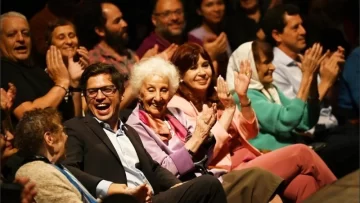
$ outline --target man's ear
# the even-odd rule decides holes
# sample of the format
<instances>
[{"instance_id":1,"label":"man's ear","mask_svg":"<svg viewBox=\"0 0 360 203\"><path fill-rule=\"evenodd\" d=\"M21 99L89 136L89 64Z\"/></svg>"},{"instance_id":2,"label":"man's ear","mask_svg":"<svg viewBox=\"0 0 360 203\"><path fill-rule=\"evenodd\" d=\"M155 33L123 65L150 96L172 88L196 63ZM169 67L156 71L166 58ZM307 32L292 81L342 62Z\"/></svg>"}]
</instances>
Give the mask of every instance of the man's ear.
<instances>
[{"instance_id":1,"label":"man's ear","mask_svg":"<svg viewBox=\"0 0 360 203\"><path fill-rule=\"evenodd\" d=\"M96 27L94 29L96 34L101 37L104 37L105 35L105 33L104 28Z\"/></svg>"},{"instance_id":2,"label":"man's ear","mask_svg":"<svg viewBox=\"0 0 360 203\"><path fill-rule=\"evenodd\" d=\"M151 19L151 20L154 26L156 27L157 23L156 17L153 13Z\"/></svg>"},{"instance_id":3,"label":"man's ear","mask_svg":"<svg viewBox=\"0 0 360 203\"><path fill-rule=\"evenodd\" d=\"M276 30L272 30L272 33L271 34L274 40L275 40L277 44L282 42L282 40L281 35L283 35Z\"/></svg>"},{"instance_id":4,"label":"man's ear","mask_svg":"<svg viewBox=\"0 0 360 203\"><path fill-rule=\"evenodd\" d=\"M52 136L50 132L45 132L44 137L44 139L47 145L52 145L55 141L53 136Z\"/></svg>"}]
</instances>

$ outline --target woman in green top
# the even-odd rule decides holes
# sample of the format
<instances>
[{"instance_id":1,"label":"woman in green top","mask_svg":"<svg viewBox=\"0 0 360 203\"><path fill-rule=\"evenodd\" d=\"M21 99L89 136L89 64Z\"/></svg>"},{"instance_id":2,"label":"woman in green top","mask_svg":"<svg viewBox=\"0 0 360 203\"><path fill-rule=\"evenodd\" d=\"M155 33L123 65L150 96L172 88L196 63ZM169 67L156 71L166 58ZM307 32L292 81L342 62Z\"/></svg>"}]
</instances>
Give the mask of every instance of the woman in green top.
<instances>
[{"instance_id":1,"label":"woman in green top","mask_svg":"<svg viewBox=\"0 0 360 203\"><path fill-rule=\"evenodd\" d=\"M243 44L235 51L232 57L236 57L236 61L247 59L251 60L252 75L251 82L249 86L248 95L252 102L253 109L254 109L260 124L260 132L257 137L249 141L256 147L260 149L274 150L300 141L304 132L312 127L317 123L320 110L317 89L316 76L315 76L321 60L321 55L322 49L320 45L316 44L310 49L305 52L301 70L303 72L299 90L296 98L291 100L284 96L272 83L273 79L272 74L275 68L272 64L273 56L272 47L267 43L260 41L255 41ZM237 97L235 97L238 104Z\"/></svg>"},{"instance_id":2,"label":"woman in green top","mask_svg":"<svg viewBox=\"0 0 360 203\"><path fill-rule=\"evenodd\" d=\"M272 84L272 74L275 68L272 64L273 56L272 48L269 44L259 41L244 43L234 52L230 60L239 61L246 59L250 60L252 75L249 87L248 94L260 125L260 131L258 135L249 141L253 146L259 149L272 150L278 149L291 144L299 143L304 143L304 138L307 134L306 131L312 128L318 121L320 110L318 87L316 77L319 68L327 73L322 75L321 83L325 83L335 79L339 68L338 62L341 61L341 53L335 51L329 58L327 53L321 57L322 48L319 44L315 44L307 50L302 58L302 64L299 66L302 72L302 78L296 98L290 99L285 96ZM357 169L359 165L359 136L343 136L342 134L329 132L325 137L317 137L311 138L307 141L318 141L326 143L326 147L317 152L334 173L337 177L341 177ZM235 95L235 100L238 105L239 103L237 96ZM327 60L323 61L326 56Z\"/></svg>"}]
</instances>

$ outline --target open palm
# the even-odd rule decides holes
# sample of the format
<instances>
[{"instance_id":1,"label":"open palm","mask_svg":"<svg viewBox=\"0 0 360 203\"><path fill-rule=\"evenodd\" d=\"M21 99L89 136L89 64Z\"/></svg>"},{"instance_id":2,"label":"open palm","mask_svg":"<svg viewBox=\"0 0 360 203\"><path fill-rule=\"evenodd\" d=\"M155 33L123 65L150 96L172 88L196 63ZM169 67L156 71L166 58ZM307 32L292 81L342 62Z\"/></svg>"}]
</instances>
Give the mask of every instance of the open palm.
<instances>
[{"instance_id":1,"label":"open palm","mask_svg":"<svg viewBox=\"0 0 360 203\"><path fill-rule=\"evenodd\" d=\"M85 69L83 65L80 64L80 60L79 62L74 62L73 58L69 58L68 61L68 70L70 77L71 80L74 81L78 81L80 78L84 70Z\"/></svg>"},{"instance_id":2,"label":"open palm","mask_svg":"<svg viewBox=\"0 0 360 203\"><path fill-rule=\"evenodd\" d=\"M234 80L235 90L238 95L246 95L247 93L248 87L250 83L252 73L250 65L250 62L247 60L240 62L240 71L238 72L234 71Z\"/></svg>"}]
</instances>

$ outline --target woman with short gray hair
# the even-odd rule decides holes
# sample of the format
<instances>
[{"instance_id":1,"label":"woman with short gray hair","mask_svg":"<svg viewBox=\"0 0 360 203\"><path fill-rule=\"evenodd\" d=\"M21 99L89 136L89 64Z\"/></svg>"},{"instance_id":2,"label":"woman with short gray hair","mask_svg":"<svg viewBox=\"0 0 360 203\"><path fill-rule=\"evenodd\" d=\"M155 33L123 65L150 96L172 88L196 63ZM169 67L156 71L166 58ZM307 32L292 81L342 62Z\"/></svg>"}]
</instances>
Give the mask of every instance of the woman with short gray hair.
<instances>
[{"instance_id":1,"label":"woman with short gray hair","mask_svg":"<svg viewBox=\"0 0 360 203\"><path fill-rule=\"evenodd\" d=\"M199 163L195 163L205 154L211 160L212 149L215 141L210 131L216 120L216 114L217 110L215 106L204 106L204 110L202 114L197 117L197 125L193 126L187 121L183 112L177 108L168 108L167 105L178 89L179 83L179 74L175 66L169 62L158 57L153 57L141 61L134 68L131 76L130 83L139 99L139 103L126 122L137 131L146 149L152 158L183 181L192 179L201 174L214 173L223 182L223 186L227 195L228 202L261 202L266 203L274 196L278 186L282 183L282 179L266 171L259 168L250 168L242 170L233 171L227 174L227 170L207 170L207 163L200 166L204 168L199 167ZM271 202L281 202L281 199L275 199ZM255 197L260 195L262 198Z\"/></svg>"}]
</instances>

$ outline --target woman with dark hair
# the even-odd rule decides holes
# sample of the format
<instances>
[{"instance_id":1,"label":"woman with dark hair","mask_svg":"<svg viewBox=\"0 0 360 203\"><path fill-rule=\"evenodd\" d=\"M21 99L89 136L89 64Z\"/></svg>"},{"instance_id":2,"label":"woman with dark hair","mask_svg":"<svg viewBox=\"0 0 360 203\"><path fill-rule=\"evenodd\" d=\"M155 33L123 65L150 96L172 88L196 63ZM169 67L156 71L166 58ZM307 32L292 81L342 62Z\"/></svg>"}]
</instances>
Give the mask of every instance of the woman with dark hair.
<instances>
[{"instance_id":1,"label":"woman with dark hair","mask_svg":"<svg viewBox=\"0 0 360 203\"><path fill-rule=\"evenodd\" d=\"M59 51L63 60L64 64L67 68L71 77L71 83L69 89L70 94L67 95L67 97L71 96L74 101L74 110L76 116L81 116L86 108L86 104L84 100L81 96L81 92L79 86L79 80L85 68L89 65L89 61L88 50L84 47L79 45L79 41L77 36L76 29L73 23L65 19L60 18L48 24L48 28L46 34L45 33L46 42L49 48L48 53L53 52L51 51L57 52ZM46 59L49 60L49 57Z\"/></svg>"},{"instance_id":2,"label":"woman with dark hair","mask_svg":"<svg viewBox=\"0 0 360 203\"><path fill-rule=\"evenodd\" d=\"M204 42L205 41L213 41L213 40L217 41L216 50L220 54L217 54L217 58L212 58L217 61L218 66L216 68L216 73L225 77L226 72L226 68L228 61L228 59L231 54L231 49L226 35L223 31L223 20L225 16L225 4L224 0L197 0L193 2L196 4L196 11L198 15L202 17L202 22L200 26L190 31L190 35L191 34Z\"/></svg>"},{"instance_id":3,"label":"woman with dark hair","mask_svg":"<svg viewBox=\"0 0 360 203\"><path fill-rule=\"evenodd\" d=\"M253 166L261 167L285 179L286 185L284 196L293 201L300 202L323 186L328 184L336 180L336 178L326 165L316 153L305 145L293 145L276 150L266 154L261 153L246 140L254 138L258 135L258 127L255 113L251 106L251 102L247 96L247 90L252 77L251 62L242 60L239 73L235 72L235 95L240 103L239 108L235 106L231 93L227 91L227 83L221 78L217 79L217 93L214 88L216 84L212 66L208 55L203 48L195 44L184 44L177 49L173 55L171 61L179 69L181 81L177 93L168 104L168 107L176 107L182 110L185 114L188 122L196 126L197 122L196 117L202 114L203 110L203 105L211 105L216 104L218 113L218 119L211 131L215 137L216 141L210 166L220 168L225 168L229 170L240 169Z\"/></svg>"}]
</instances>

